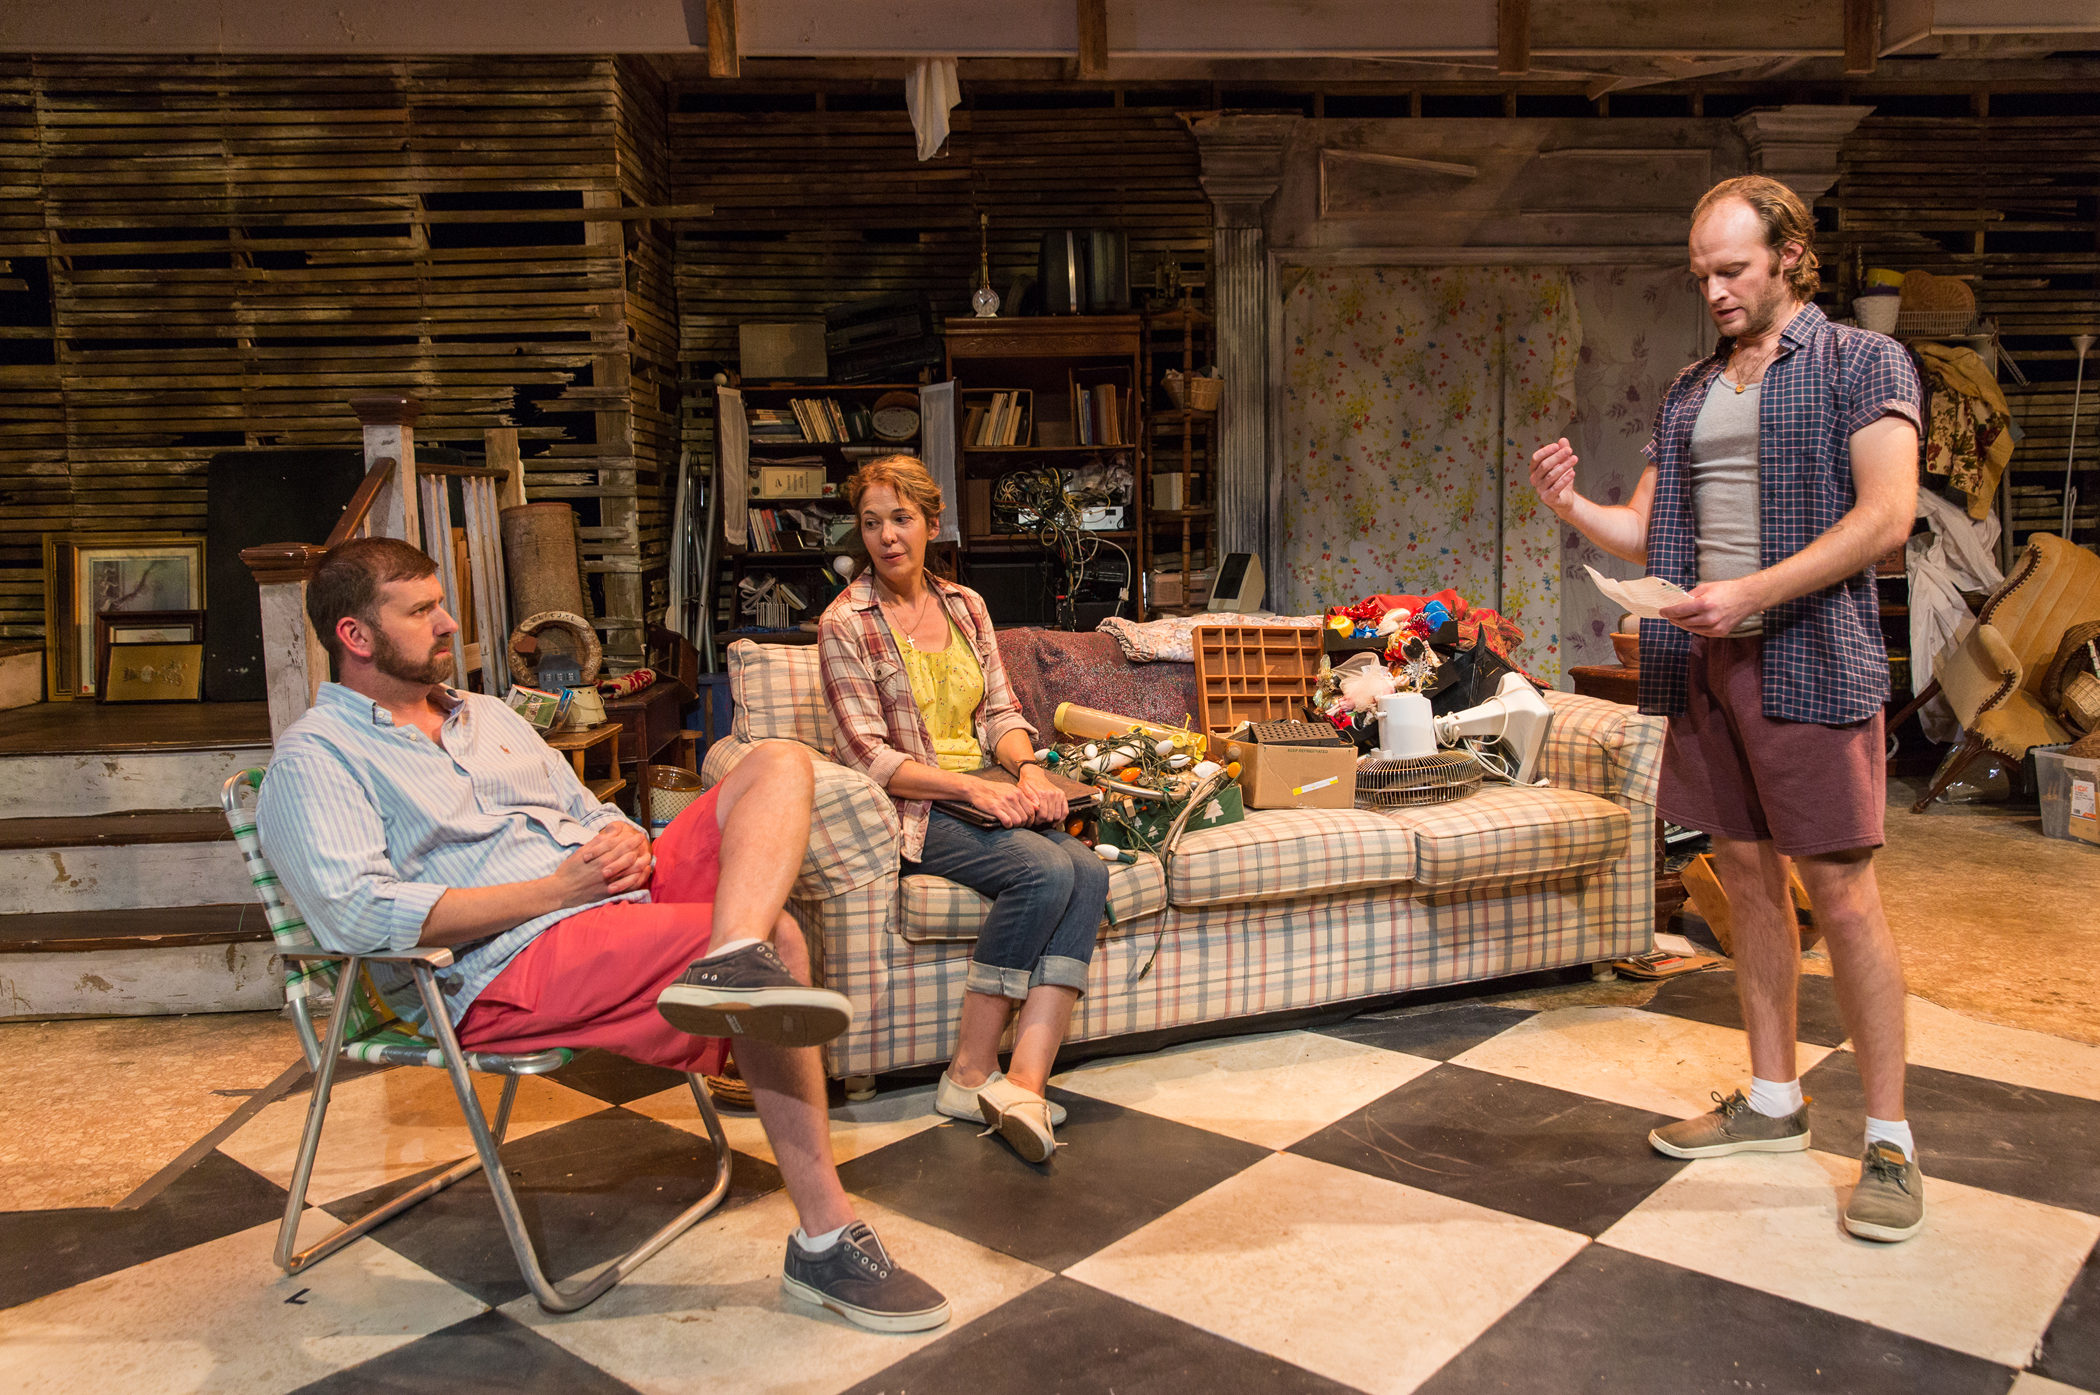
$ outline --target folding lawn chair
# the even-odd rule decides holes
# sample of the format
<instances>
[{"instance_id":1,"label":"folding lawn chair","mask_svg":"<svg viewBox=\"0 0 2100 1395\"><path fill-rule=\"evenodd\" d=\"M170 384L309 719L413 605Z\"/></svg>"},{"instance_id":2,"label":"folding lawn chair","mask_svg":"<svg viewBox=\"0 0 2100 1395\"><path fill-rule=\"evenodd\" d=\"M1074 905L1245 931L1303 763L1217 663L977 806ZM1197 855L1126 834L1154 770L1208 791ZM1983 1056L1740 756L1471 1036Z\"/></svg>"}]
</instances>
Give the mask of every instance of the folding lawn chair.
<instances>
[{"instance_id":1,"label":"folding lawn chair","mask_svg":"<svg viewBox=\"0 0 2100 1395\"><path fill-rule=\"evenodd\" d=\"M730 1150L706 1086L697 1074L687 1077L715 1154L715 1177L707 1194L634 1248L584 1279L565 1285L547 1279L499 1156L520 1076L545 1074L567 1064L575 1053L565 1047L514 1056L462 1050L438 992L437 974L454 963L450 949L438 947L360 954L329 952L314 941L263 855L252 808L241 796L259 792L264 771L250 768L227 779L221 791L224 810L286 966L286 996L314 1084L274 1259L289 1274L296 1274L343 1245L478 1170L484 1171L522 1274L542 1307L552 1312L572 1312L592 1302L721 1203L730 1186ZM388 1065L440 1068L448 1072L476 1149L474 1155L302 1250L294 1249L338 1059ZM406 965L413 974L436 1040L427 1039L395 1015L371 983L365 965L374 962ZM506 1077L493 1126L485 1118L467 1072L479 1071ZM316 1008L328 1008L324 1039L316 1033Z\"/></svg>"}]
</instances>

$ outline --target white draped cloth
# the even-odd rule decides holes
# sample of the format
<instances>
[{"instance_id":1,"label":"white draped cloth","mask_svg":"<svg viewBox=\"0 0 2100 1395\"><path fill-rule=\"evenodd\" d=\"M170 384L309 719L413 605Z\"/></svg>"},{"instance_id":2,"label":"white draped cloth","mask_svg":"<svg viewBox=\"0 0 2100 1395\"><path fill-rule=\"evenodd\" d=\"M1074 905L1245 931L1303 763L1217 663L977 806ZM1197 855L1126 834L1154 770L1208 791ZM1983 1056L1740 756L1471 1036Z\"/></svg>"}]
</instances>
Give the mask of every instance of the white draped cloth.
<instances>
[{"instance_id":1,"label":"white draped cloth","mask_svg":"<svg viewBox=\"0 0 2100 1395\"><path fill-rule=\"evenodd\" d=\"M1954 639L1960 626L1971 617L1961 592L1993 590L2004 578L1995 558L2000 524L1994 513L1981 520L1970 519L1963 507L1922 486L1917 492L1916 516L1928 519L1932 530L1911 536L1906 547L1906 571L1909 590L1912 692L1915 696L1930 686L1938 656ZM1918 713L1925 735L1936 743L1959 740L1961 727L1943 696L1937 696Z\"/></svg>"},{"instance_id":2,"label":"white draped cloth","mask_svg":"<svg viewBox=\"0 0 2100 1395\"><path fill-rule=\"evenodd\" d=\"M951 56L918 59L906 78L908 107L917 139L917 157L922 162L931 159L940 151L949 133L949 111L960 103L960 95L956 59Z\"/></svg>"}]
</instances>

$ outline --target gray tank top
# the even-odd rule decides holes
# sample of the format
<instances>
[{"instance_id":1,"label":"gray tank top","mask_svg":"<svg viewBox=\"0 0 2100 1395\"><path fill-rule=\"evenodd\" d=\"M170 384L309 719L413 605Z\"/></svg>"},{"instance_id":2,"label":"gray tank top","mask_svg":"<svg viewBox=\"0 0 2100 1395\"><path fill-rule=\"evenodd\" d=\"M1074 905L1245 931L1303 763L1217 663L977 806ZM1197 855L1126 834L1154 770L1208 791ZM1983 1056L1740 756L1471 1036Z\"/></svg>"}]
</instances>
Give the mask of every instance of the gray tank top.
<instances>
[{"instance_id":1,"label":"gray tank top","mask_svg":"<svg viewBox=\"0 0 2100 1395\"><path fill-rule=\"evenodd\" d=\"M1722 377L1715 378L1693 428L1690 444L1689 475L1698 552L1698 579L1702 582L1734 579L1760 570L1760 504L1758 455L1760 383L1738 392ZM1730 636L1749 636L1762 634L1762 615L1754 613L1739 624Z\"/></svg>"}]
</instances>

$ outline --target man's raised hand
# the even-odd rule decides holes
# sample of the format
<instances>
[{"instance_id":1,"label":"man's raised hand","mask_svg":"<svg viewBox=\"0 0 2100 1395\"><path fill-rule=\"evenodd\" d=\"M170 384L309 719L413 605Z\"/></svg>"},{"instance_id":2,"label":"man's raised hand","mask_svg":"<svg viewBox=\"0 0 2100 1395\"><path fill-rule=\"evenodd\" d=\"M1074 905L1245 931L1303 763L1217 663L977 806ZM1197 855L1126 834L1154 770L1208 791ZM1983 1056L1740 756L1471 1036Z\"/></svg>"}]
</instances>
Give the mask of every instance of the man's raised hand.
<instances>
[{"instance_id":1,"label":"man's raised hand","mask_svg":"<svg viewBox=\"0 0 2100 1395\"><path fill-rule=\"evenodd\" d=\"M1558 515L1564 515L1575 499L1574 478L1578 458L1565 437L1537 449L1533 454L1530 463L1530 482L1548 509Z\"/></svg>"}]
</instances>

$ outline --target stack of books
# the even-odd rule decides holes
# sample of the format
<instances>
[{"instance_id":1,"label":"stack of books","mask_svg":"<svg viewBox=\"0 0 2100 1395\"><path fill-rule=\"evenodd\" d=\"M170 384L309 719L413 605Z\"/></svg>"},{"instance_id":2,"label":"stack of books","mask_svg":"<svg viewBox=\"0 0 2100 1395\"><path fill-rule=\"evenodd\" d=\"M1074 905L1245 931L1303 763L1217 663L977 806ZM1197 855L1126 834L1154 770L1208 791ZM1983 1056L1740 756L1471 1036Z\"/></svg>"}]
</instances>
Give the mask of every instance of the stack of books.
<instances>
[{"instance_id":1,"label":"stack of books","mask_svg":"<svg viewBox=\"0 0 2100 1395\"><path fill-rule=\"evenodd\" d=\"M1002 447L1023 444L1028 434L1029 394L1024 391L999 391L991 394L988 400L966 405L963 438L970 447Z\"/></svg>"},{"instance_id":2,"label":"stack of books","mask_svg":"<svg viewBox=\"0 0 2100 1395\"><path fill-rule=\"evenodd\" d=\"M1080 446L1119 446L1129 444L1124 438L1121 417L1121 401L1123 394L1114 383L1101 383L1088 387L1074 386L1074 416Z\"/></svg>"}]
</instances>

